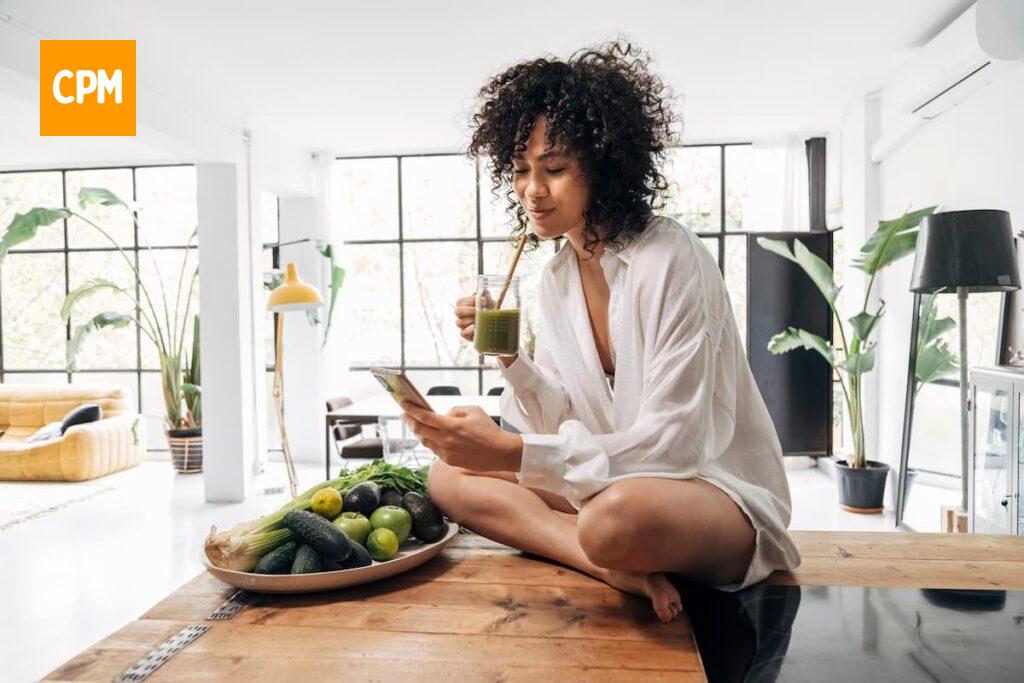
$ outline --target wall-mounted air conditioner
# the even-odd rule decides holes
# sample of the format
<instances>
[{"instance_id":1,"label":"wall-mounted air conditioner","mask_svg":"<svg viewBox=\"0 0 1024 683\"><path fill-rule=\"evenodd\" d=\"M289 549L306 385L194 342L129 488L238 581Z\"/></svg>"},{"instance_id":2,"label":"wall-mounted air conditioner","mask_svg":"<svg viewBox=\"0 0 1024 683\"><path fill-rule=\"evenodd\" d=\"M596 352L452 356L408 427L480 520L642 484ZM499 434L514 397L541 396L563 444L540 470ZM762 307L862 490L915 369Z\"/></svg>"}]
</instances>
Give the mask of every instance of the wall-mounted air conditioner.
<instances>
[{"instance_id":1,"label":"wall-mounted air conditioner","mask_svg":"<svg viewBox=\"0 0 1024 683\"><path fill-rule=\"evenodd\" d=\"M1024 58L1024 30L1020 25L1024 18L1020 8L1024 7L1024 0L979 0L924 46L920 48L898 72L883 92L883 96L894 96L898 111L887 132L872 146L872 161L879 163L912 136L926 123L964 101L993 81L1020 67Z\"/></svg>"}]
</instances>

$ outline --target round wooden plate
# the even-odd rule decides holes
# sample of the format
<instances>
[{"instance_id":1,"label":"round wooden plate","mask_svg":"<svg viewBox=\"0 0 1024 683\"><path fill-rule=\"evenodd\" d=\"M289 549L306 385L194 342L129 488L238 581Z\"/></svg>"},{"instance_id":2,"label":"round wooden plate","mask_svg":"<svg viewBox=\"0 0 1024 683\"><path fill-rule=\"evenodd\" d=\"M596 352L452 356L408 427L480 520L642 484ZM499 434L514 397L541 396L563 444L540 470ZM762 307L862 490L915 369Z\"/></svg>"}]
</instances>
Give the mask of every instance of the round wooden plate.
<instances>
[{"instance_id":1,"label":"round wooden plate","mask_svg":"<svg viewBox=\"0 0 1024 683\"><path fill-rule=\"evenodd\" d=\"M458 532L459 525L448 521L448 530L444 537L434 543L424 544L412 538L405 542L394 557L384 562L373 561L369 567L305 574L268 575L230 570L213 566L203 554L202 561L207 571L220 580L237 588L255 592L278 593L295 593L325 591L370 583L402 573L418 566L437 556Z\"/></svg>"}]
</instances>

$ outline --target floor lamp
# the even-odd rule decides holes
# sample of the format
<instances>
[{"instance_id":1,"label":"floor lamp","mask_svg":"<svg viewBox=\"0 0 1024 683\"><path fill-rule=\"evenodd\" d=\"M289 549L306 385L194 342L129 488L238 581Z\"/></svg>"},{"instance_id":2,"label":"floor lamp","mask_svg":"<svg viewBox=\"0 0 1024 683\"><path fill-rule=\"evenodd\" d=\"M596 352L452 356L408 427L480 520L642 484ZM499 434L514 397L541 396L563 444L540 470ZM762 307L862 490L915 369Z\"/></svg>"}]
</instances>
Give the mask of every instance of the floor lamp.
<instances>
[{"instance_id":1,"label":"floor lamp","mask_svg":"<svg viewBox=\"0 0 1024 683\"><path fill-rule=\"evenodd\" d=\"M282 379L283 360L284 314L293 311L308 311L323 305L323 299L316 288L300 280L294 263L288 263L282 282L272 290L267 306L268 310L277 313L274 381L272 390L274 399L291 494L293 500L298 494L297 479L288 441L284 417Z\"/></svg>"},{"instance_id":2,"label":"floor lamp","mask_svg":"<svg viewBox=\"0 0 1024 683\"><path fill-rule=\"evenodd\" d=\"M968 513L968 482L970 465L969 440L969 413L967 337L967 297L970 292L1005 292L1020 289L1020 277L1016 265L1012 232L1009 212L1000 210L968 210L932 214L924 217L917 239L915 261L910 291L918 293L936 293L956 291L959 305L958 323L959 329L961 453L961 512Z\"/></svg>"}]
</instances>

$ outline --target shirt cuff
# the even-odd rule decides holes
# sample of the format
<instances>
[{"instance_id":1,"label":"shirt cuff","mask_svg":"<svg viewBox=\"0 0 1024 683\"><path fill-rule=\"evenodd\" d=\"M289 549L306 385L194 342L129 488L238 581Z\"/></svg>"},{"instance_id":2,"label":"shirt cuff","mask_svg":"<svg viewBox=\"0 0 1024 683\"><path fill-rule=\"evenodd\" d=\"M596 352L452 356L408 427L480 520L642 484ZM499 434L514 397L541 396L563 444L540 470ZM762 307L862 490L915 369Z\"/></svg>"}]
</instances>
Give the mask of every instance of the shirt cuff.
<instances>
[{"instance_id":1,"label":"shirt cuff","mask_svg":"<svg viewBox=\"0 0 1024 683\"><path fill-rule=\"evenodd\" d=\"M560 491L564 483L565 469L564 449L565 437L558 434L522 434L523 445L520 471L516 475L522 486L556 492Z\"/></svg>"},{"instance_id":2,"label":"shirt cuff","mask_svg":"<svg viewBox=\"0 0 1024 683\"><path fill-rule=\"evenodd\" d=\"M506 368L500 361L496 361L499 370L503 377L514 387L526 388L533 384L535 380L539 377L539 372L535 364L524 353L520 352L513 363Z\"/></svg>"}]
</instances>

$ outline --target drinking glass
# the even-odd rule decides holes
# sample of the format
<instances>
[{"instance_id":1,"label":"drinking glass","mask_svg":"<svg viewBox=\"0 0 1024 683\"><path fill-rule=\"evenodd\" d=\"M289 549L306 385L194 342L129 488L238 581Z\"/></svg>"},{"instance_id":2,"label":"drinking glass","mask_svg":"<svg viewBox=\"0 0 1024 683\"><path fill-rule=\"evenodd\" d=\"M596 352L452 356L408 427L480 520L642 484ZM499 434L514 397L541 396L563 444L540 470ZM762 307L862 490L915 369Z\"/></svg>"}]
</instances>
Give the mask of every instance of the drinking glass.
<instances>
[{"instance_id":1,"label":"drinking glass","mask_svg":"<svg viewBox=\"0 0 1024 683\"><path fill-rule=\"evenodd\" d=\"M506 281L507 275L492 275L482 274L477 277L475 332L475 349L481 354L491 356L512 356L519 351L520 324L520 310L519 277L513 276L499 310L496 305Z\"/></svg>"}]
</instances>

